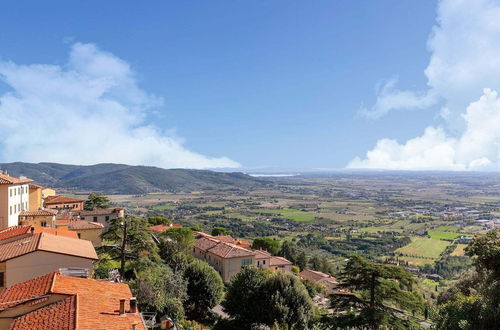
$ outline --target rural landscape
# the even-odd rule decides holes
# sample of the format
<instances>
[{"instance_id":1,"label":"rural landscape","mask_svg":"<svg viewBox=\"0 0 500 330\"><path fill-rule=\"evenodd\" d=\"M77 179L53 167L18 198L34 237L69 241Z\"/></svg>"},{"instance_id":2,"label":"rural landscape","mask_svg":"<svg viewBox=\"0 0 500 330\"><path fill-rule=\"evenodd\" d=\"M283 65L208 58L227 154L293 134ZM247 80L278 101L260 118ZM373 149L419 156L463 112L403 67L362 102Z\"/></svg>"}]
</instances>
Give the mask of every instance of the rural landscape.
<instances>
[{"instance_id":1,"label":"rural landscape","mask_svg":"<svg viewBox=\"0 0 500 330\"><path fill-rule=\"evenodd\" d=\"M169 237L178 242L176 247L159 245L161 256L170 267L177 269L180 261L171 255L185 251L180 246L193 244L192 240L184 237L192 232L210 233L216 237L231 237L250 246L290 260L294 274L306 270L316 271L339 281L356 255L372 263L404 269L414 282L414 291L420 295L422 309L411 317L400 315L405 321L401 327L432 327L440 316L442 299L453 291L460 279L474 269L474 260L466 249L474 240L500 227L500 175L495 173L389 172L350 171L283 175L267 175L189 170L175 170L107 164L88 166L70 166L52 163L32 164L26 163L0 164L14 175L23 176L25 172L39 184L49 185L67 197L84 200L93 195L102 196L111 207L123 207L128 219L145 219L151 229L159 228L159 241ZM334 298L319 285L307 287L315 304L317 328L330 328L325 318L335 312ZM103 246L98 249L101 260L96 264L96 276L107 278L109 272L120 268L120 264L106 248L110 244L125 242L125 237L107 232L103 237ZM205 314L201 318L185 307L185 315L210 327L212 320ZM134 270L141 258L132 257L122 265L121 273ZM178 321L185 317L167 306L153 311L160 314L166 311ZM147 226L135 233L147 241ZM139 273L128 275L130 283L136 283ZM452 328L456 323L440 320L449 325L437 328ZM180 227L165 231L165 224ZM224 329L223 323L217 322L214 329ZM218 317L227 318L228 314L219 311ZM118 179L103 182L102 176ZM127 194L128 185L136 187ZM81 181L87 182L85 186L75 185Z\"/></svg>"}]
</instances>

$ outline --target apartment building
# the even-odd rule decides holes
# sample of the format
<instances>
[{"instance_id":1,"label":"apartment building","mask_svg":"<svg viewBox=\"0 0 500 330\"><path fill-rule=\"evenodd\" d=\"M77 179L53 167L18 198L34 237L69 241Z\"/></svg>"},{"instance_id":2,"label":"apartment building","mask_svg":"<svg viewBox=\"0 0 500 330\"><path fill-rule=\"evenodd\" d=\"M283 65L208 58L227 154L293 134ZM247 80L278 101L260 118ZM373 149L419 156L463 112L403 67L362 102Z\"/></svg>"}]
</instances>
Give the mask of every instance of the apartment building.
<instances>
[{"instance_id":1,"label":"apartment building","mask_svg":"<svg viewBox=\"0 0 500 330\"><path fill-rule=\"evenodd\" d=\"M18 225L19 216L21 212L29 210L29 185L33 180L26 178L17 178L9 176L6 172L0 172L0 228L6 228L12 226Z\"/></svg>"},{"instance_id":2,"label":"apartment building","mask_svg":"<svg viewBox=\"0 0 500 330\"><path fill-rule=\"evenodd\" d=\"M219 236L213 236L200 232L195 232L195 241L192 252L193 256L208 263L219 272L224 282L229 282L233 276L239 272L243 268L247 266L255 266L262 269L269 269L275 271L291 271L292 262L284 258L273 256L269 253L265 251L248 249L236 244L238 242L229 235Z\"/></svg>"},{"instance_id":3,"label":"apartment building","mask_svg":"<svg viewBox=\"0 0 500 330\"><path fill-rule=\"evenodd\" d=\"M83 210L84 200L57 195L53 196L49 196L44 199L45 208L51 209L62 210Z\"/></svg>"},{"instance_id":4,"label":"apartment building","mask_svg":"<svg viewBox=\"0 0 500 330\"><path fill-rule=\"evenodd\" d=\"M71 211L71 216L75 219L94 222L102 224L104 228L104 232L108 231L109 225L111 220L118 218L125 218L125 210L121 207L110 207L105 209L83 210L77 210Z\"/></svg>"}]
</instances>

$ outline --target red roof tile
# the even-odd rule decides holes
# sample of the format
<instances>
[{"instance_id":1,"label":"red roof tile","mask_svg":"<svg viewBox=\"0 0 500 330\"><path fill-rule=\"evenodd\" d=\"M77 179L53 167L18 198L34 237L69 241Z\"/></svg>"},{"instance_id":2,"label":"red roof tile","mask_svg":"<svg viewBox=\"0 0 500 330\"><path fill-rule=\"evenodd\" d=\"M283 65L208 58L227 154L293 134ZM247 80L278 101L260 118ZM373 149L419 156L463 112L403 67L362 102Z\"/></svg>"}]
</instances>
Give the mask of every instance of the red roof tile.
<instances>
[{"instance_id":1,"label":"red roof tile","mask_svg":"<svg viewBox=\"0 0 500 330\"><path fill-rule=\"evenodd\" d=\"M16 324L26 325L20 321L32 322L32 329L72 329L71 324L76 324L79 329L131 329L134 323L137 329L145 329L140 313L130 313L130 306L129 302L132 295L128 284L102 281L60 275L57 271L41 277L11 286L0 291L0 310L13 306L44 295L55 294L69 295L71 299L65 298L56 303L51 304L26 314L26 318L19 317L13 322L21 322ZM119 315L120 299L126 299L125 315ZM47 320L51 321L57 319L56 327L51 323L49 327L43 326Z\"/></svg>"},{"instance_id":2,"label":"red roof tile","mask_svg":"<svg viewBox=\"0 0 500 330\"><path fill-rule=\"evenodd\" d=\"M24 184L28 183L33 182L33 180L26 178L18 178L12 177L8 175L2 174L0 174L0 184Z\"/></svg>"},{"instance_id":3,"label":"red roof tile","mask_svg":"<svg viewBox=\"0 0 500 330\"><path fill-rule=\"evenodd\" d=\"M57 211L46 209L39 209L41 210L29 211L22 211L20 214L20 216L53 216L57 214Z\"/></svg>"},{"instance_id":4,"label":"red roof tile","mask_svg":"<svg viewBox=\"0 0 500 330\"><path fill-rule=\"evenodd\" d=\"M73 295L66 298L40 308L15 318L11 324L9 329L29 330L36 329L67 330L71 330L76 329L76 296Z\"/></svg>"},{"instance_id":5,"label":"red roof tile","mask_svg":"<svg viewBox=\"0 0 500 330\"><path fill-rule=\"evenodd\" d=\"M28 233L30 229L30 226L11 226L0 231L0 241L3 240L18 236L23 235Z\"/></svg>"},{"instance_id":6,"label":"red roof tile","mask_svg":"<svg viewBox=\"0 0 500 330\"><path fill-rule=\"evenodd\" d=\"M33 234L27 237L20 237L19 239L0 244L0 263L35 251L43 251L69 255L85 258L98 260L98 258L92 243L89 241L66 237L53 235L41 232L43 233Z\"/></svg>"},{"instance_id":7,"label":"red roof tile","mask_svg":"<svg viewBox=\"0 0 500 330\"><path fill-rule=\"evenodd\" d=\"M285 258L276 256L272 256L270 260L270 266L280 266L289 265L293 265L293 263Z\"/></svg>"},{"instance_id":8,"label":"red roof tile","mask_svg":"<svg viewBox=\"0 0 500 330\"><path fill-rule=\"evenodd\" d=\"M219 236L214 236L214 238L222 242L229 243L235 244L234 243L237 241L230 235L217 235Z\"/></svg>"},{"instance_id":9,"label":"red roof tile","mask_svg":"<svg viewBox=\"0 0 500 330\"><path fill-rule=\"evenodd\" d=\"M93 222L81 220L73 220L68 222L68 228L71 230L80 230L103 229L104 225L100 223Z\"/></svg>"},{"instance_id":10,"label":"red roof tile","mask_svg":"<svg viewBox=\"0 0 500 330\"><path fill-rule=\"evenodd\" d=\"M50 196L46 198L45 199L44 201L46 205L54 204L69 203L77 203L84 202L84 200L66 197L64 196Z\"/></svg>"},{"instance_id":11,"label":"red roof tile","mask_svg":"<svg viewBox=\"0 0 500 330\"><path fill-rule=\"evenodd\" d=\"M17 304L33 298L40 297L46 295L50 292L55 274L55 272L53 272L43 276L24 282L16 284L8 288L3 288L0 292L0 311L6 308Z\"/></svg>"},{"instance_id":12,"label":"red roof tile","mask_svg":"<svg viewBox=\"0 0 500 330\"><path fill-rule=\"evenodd\" d=\"M207 251L223 258L245 257L248 256L255 256L256 253L252 251L245 249L233 244L221 242L214 247Z\"/></svg>"}]
</instances>

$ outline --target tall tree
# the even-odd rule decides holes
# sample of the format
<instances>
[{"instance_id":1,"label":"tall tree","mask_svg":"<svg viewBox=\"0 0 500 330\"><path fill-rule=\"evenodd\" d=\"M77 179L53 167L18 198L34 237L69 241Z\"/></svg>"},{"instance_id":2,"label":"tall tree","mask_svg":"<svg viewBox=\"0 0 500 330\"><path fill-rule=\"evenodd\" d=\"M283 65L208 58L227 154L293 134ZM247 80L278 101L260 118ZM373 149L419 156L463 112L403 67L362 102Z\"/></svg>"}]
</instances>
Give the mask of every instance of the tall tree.
<instances>
[{"instance_id":1,"label":"tall tree","mask_svg":"<svg viewBox=\"0 0 500 330\"><path fill-rule=\"evenodd\" d=\"M147 220L143 218L126 216L125 218L118 218L110 220L110 225L107 232L101 236L110 243L100 247L99 250L108 253L114 260L120 260L120 275L124 279L127 262L136 260L143 256L147 256L154 261L159 261L158 249L148 229L148 224Z\"/></svg>"},{"instance_id":2,"label":"tall tree","mask_svg":"<svg viewBox=\"0 0 500 330\"><path fill-rule=\"evenodd\" d=\"M185 303L185 309L187 313L192 319L199 320L204 320L208 315L210 310L222 301L224 290L224 285L221 277L217 271L206 263L195 258L186 268L184 272L184 277L187 282L187 293L188 297Z\"/></svg>"},{"instance_id":3,"label":"tall tree","mask_svg":"<svg viewBox=\"0 0 500 330\"><path fill-rule=\"evenodd\" d=\"M332 319L333 326L346 327L362 327L377 328L390 325L394 328L407 328L415 324L413 319L408 315L408 311L414 313L418 312L423 313L424 309L424 302L422 296L413 290L415 282L412 275L400 267L375 263L358 256L351 256L339 277L341 281L340 287L350 292L340 291L331 295L331 306L338 315Z\"/></svg>"},{"instance_id":4,"label":"tall tree","mask_svg":"<svg viewBox=\"0 0 500 330\"><path fill-rule=\"evenodd\" d=\"M229 285L226 299L223 303L225 310L236 322L238 329L249 329L254 325L266 325L271 327L277 322L281 324L285 324L290 329L307 329L312 315L313 305L306 289L300 280L295 276L281 272L272 273L252 267L248 267L244 269L233 278ZM232 326L236 329L236 324Z\"/></svg>"},{"instance_id":5,"label":"tall tree","mask_svg":"<svg viewBox=\"0 0 500 330\"><path fill-rule=\"evenodd\" d=\"M93 193L88 196L86 202L85 200L84 206L85 210L102 209L108 208L109 206L109 201L110 201L108 197L95 193Z\"/></svg>"},{"instance_id":6,"label":"tall tree","mask_svg":"<svg viewBox=\"0 0 500 330\"><path fill-rule=\"evenodd\" d=\"M267 281L269 275L255 267L246 267L231 279L225 299L222 304L226 313L230 315L237 321L240 328L243 328L252 324L264 322L263 316L266 312L263 308L263 300L266 297L262 293L263 284Z\"/></svg>"}]
</instances>

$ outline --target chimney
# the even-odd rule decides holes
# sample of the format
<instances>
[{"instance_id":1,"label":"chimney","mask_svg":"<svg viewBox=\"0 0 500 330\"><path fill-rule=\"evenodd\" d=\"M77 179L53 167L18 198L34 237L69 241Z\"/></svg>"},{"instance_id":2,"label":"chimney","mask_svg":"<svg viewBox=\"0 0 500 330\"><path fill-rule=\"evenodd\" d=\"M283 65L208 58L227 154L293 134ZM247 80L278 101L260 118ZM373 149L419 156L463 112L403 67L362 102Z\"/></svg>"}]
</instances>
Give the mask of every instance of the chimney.
<instances>
[{"instance_id":1,"label":"chimney","mask_svg":"<svg viewBox=\"0 0 500 330\"><path fill-rule=\"evenodd\" d=\"M131 297L130 300L130 313L137 313L137 302L136 297Z\"/></svg>"},{"instance_id":2,"label":"chimney","mask_svg":"<svg viewBox=\"0 0 500 330\"><path fill-rule=\"evenodd\" d=\"M126 315L125 314L125 303L126 299L120 299L120 305L119 312L120 316Z\"/></svg>"}]
</instances>

